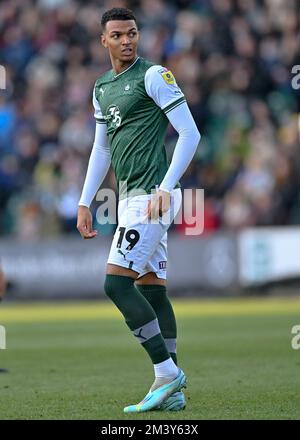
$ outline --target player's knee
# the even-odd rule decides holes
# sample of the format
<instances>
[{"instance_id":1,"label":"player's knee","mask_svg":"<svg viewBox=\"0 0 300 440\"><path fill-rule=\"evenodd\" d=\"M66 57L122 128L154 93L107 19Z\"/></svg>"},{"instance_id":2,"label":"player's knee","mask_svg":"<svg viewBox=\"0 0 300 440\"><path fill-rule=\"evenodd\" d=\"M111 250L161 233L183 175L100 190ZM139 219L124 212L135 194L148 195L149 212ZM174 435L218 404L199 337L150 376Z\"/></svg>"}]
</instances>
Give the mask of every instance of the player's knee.
<instances>
[{"instance_id":1,"label":"player's knee","mask_svg":"<svg viewBox=\"0 0 300 440\"><path fill-rule=\"evenodd\" d=\"M124 291L133 287L134 283L134 279L129 277L114 275L107 274L105 279L104 288L106 295L110 298L115 302L116 298L121 295L124 294Z\"/></svg>"},{"instance_id":2,"label":"player's knee","mask_svg":"<svg viewBox=\"0 0 300 440\"><path fill-rule=\"evenodd\" d=\"M115 279L115 276L110 275L106 275L104 286L104 290L107 296L112 299L114 298L117 290L117 283Z\"/></svg>"}]
</instances>

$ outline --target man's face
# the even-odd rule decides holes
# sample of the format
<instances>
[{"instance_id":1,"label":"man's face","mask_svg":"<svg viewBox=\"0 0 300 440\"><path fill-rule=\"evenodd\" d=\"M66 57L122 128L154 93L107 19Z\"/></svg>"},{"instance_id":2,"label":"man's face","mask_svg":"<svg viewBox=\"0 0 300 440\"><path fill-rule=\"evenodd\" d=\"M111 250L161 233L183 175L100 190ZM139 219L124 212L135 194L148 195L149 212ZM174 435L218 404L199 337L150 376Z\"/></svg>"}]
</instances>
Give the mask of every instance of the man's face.
<instances>
[{"instance_id":1,"label":"man's face","mask_svg":"<svg viewBox=\"0 0 300 440\"><path fill-rule=\"evenodd\" d=\"M105 29L101 37L101 41L104 47L108 49L110 54L113 59L117 59L120 61L129 63L135 59L137 50L137 46L139 38L139 33L136 24L134 20L128 20L124 21L120 20L113 20L106 23Z\"/></svg>"}]
</instances>

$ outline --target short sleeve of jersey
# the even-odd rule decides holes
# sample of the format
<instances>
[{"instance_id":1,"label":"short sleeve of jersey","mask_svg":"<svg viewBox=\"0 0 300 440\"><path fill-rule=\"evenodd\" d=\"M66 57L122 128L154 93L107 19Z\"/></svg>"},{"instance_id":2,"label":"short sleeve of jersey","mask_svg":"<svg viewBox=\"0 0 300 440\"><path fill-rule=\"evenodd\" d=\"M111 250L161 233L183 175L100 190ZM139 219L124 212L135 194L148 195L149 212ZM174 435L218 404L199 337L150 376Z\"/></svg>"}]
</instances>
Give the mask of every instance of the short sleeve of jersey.
<instances>
[{"instance_id":1,"label":"short sleeve of jersey","mask_svg":"<svg viewBox=\"0 0 300 440\"><path fill-rule=\"evenodd\" d=\"M181 90L177 84L175 79L171 71L159 65L154 65L149 68L146 72L145 77L145 88L147 93L154 101L164 112L166 114L181 104L186 101L186 100Z\"/></svg>"},{"instance_id":2,"label":"short sleeve of jersey","mask_svg":"<svg viewBox=\"0 0 300 440\"><path fill-rule=\"evenodd\" d=\"M95 92L95 88L94 87L93 94L93 100L94 112L94 116L96 120L97 123L106 123L106 122L102 114L102 113L98 100L97 100Z\"/></svg>"}]
</instances>

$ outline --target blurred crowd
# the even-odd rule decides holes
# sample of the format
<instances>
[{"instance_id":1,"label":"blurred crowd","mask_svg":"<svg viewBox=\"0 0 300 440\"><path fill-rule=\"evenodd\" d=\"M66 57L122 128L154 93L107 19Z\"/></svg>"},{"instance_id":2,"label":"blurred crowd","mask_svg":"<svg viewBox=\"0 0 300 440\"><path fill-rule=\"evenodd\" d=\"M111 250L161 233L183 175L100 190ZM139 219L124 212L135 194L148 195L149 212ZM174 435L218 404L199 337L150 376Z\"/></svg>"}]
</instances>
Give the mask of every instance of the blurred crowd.
<instances>
[{"instance_id":1,"label":"blurred crowd","mask_svg":"<svg viewBox=\"0 0 300 440\"><path fill-rule=\"evenodd\" d=\"M173 1L151 0L130 1L66 0L12 0L0 2L0 64L6 67L6 90L0 90L0 236L12 235L22 240L31 240L66 233L76 233L77 206L93 141L95 124L91 99L93 86L97 77L111 68L108 55L99 42L101 14L115 5L129 7L135 12L142 33L139 54L172 70L188 101L202 137L194 159L181 182L183 188L203 188L205 192L205 231L213 231L223 228L237 229L250 226L300 224L300 167L298 115L300 108L299 91L291 88L292 66L300 64L300 10L298 0L184 0ZM178 136L170 126L166 141L170 158ZM114 174L110 171L103 185L115 188ZM176 225L172 229L181 232L182 226ZM109 227L104 232L113 232Z\"/></svg>"}]
</instances>

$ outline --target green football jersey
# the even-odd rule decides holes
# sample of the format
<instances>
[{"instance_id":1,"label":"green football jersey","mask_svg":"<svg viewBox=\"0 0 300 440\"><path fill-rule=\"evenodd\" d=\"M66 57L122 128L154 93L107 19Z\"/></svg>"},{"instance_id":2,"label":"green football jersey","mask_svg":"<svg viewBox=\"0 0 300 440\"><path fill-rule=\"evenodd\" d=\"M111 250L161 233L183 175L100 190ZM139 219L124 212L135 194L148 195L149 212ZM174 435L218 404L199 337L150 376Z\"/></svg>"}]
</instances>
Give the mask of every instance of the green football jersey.
<instances>
[{"instance_id":1,"label":"green football jersey","mask_svg":"<svg viewBox=\"0 0 300 440\"><path fill-rule=\"evenodd\" d=\"M142 58L138 58L126 70L116 75L112 69L96 80L94 91L94 99L95 115L97 123L106 125L111 154L111 161L116 177L120 193L120 199L128 196L125 192L141 189L149 194L153 188L160 185L169 167L164 143L168 122L167 113L185 101L184 96L178 86L171 72L161 66L156 65Z\"/></svg>"}]
</instances>

